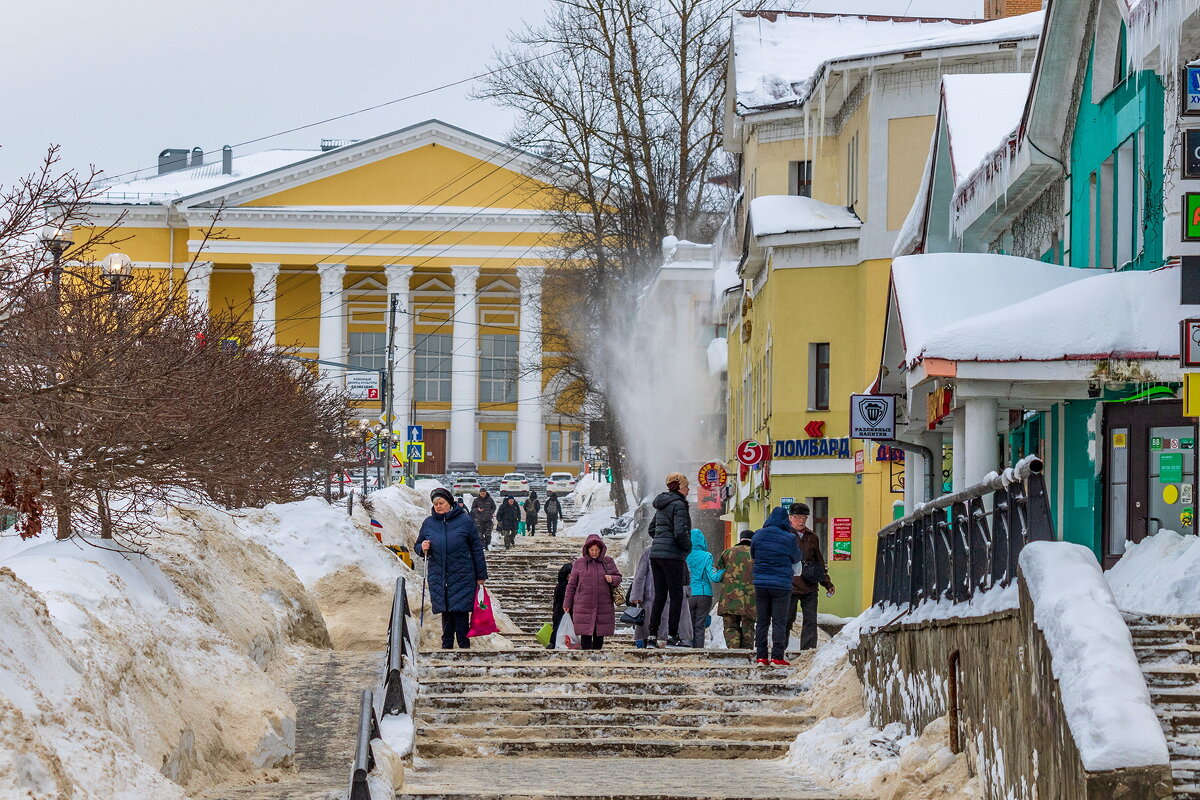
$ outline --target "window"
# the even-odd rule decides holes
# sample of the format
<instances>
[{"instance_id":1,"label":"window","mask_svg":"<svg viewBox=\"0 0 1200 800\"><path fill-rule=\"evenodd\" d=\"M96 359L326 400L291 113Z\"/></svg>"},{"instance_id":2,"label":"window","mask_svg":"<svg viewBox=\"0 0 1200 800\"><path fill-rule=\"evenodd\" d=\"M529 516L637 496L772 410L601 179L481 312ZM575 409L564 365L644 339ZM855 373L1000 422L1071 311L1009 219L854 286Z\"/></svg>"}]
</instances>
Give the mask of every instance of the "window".
<instances>
[{"instance_id":1,"label":"window","mask_svg":"<svg viewBox=\"0 0 1200 800\"><path fill-rule=\"evenodd\" d=\"M827 558L829 527L829 508L828 497L811 497L809 503L811 511L810 526L814 533L820 541L822 555Z\"/></svg>"},{"instance_id":2,"label":"window","mask_svg":"<svg viewBox=\"0 0 1200 800\"><path fill-rule=\"evenodd\" d=\"M568 460L572 462L578 462L582 460L582 431L569 431L568 441L569 445L569 456Z\"/></svg>"},{"instance_id":3,"label":"window","mask_svg":"<svg viewBox=\"0 0 1200 800\"><path fill-rule=\"evenodd\" d=\"M1094 228L1090 233L1092 266L1107 268L1120 268L1136 260L1144 250L1144 200L1142 190L1144 178L1139 167L1143 138L1140 131L1121 144L1089 177L1090 203Z\"/></svg>"},{"instance_id":4,"label":"window","mask_svg":"<svg viewBox=\"0 0 1200 800\"><path fill-rule=\"evenodd\" d=\"M451 395L451 358L452 336L448 334L417 334L414 355L414 367L415 371L414 390L416 402L449 402Z\"/></svg>"},{"instance_id":5,"label":"window","mask_svg":"<svg viewBox=\"0 0 1200 800\"><path fill-rule=\"evenodd\" d=\"M480 336L481 341L479 391L481 403L511 403L516 401L517 353L517 336L508 334L500 335L485 335Z\"/></svg>"},{"instance_id":6,"label":"window","mask_svg":"<svg viewBox=\"0 0 1200 800\"><path fill-rule=\"evenodd\" d=\"M502 431L490 430L485 432L485 453L484 460L490 462L506 462L510 460L511 431Z\"/></svg>"},{"instance_id":7,"label":"window","mask_svg":"<svg viewBox=\"0 0 1200 800\"><path fill-rule=\"evenodd\" d=\"M789 165L789 194L796 196L812 197L812 161L792 161Z\"/></svg>"},{"instance_id":8,"label":"window","mask_svg":"<svg viewBox=\"0 0 1200 800\"><path fill-rule=\"evenodd\" d=\"M859 170L859 145L858 132L856 131L850 138L847 147L847 158L846 165L847 171L846 206L852 208L858 203Z\"/></svg>"},{"instance_id":9,"label":"window","mask_svg":"<svg viewBox=\"0 0 1200 800\"><path fill-rule=\"evenodd\" d=\"M826 343L810 343L809 348L809 406L811 410L829 410L830 381L830 345Z\"/></svg>"},{"instance_id":10,"label":"window","mask_svg":"<svg viewBox=\"0 0 1200 800\"><path fill-rule=\"evenodd\" d=\"M769 348L766 353L764 361L765 391L765 419L769 420L771 416L772 412L773 375L772 368L772 350Z\"/></svg>"},{"instance_id":11,"label":"window","mask_svg":"<svg viewBox=\"0 0 1200 800\"><path fill-rule=\"evenodd\" d=\"M562 461L562 431L549 431L549 446L548 461L553 463Z\"/></svg>"},{"instance_id":12,"label":"window","mask_svg":"<svg viewBox=\"0 0 1200 800\"><path fill-rule=\"evenodd\" d=\"M353 333L349 333L349 346L348 363L364 369L381 370L386 369L387 357L386 349L387 339L386 333Z\"/></svg>"}]
</instances>

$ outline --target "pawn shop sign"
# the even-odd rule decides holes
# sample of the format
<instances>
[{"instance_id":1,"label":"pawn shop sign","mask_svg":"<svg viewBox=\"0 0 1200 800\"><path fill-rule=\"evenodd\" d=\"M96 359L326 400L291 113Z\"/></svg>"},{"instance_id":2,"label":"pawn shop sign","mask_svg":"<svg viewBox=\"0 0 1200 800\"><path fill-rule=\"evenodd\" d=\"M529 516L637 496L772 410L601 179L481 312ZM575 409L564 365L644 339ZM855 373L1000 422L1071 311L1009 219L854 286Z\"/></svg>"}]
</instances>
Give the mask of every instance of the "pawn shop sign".
<instances>
[{"instance_id":1,"label":"pawn shop sign","mask_svg":"<svg viewBox=\"0 0 1200 800\"><path fill-rule=\"evenodd\" d=\"M705 489L710 490L718 489L726 485L728 479L728 475L727 471L723 465L717 462L708 462L700 468L698 477L700 485Z\"/></svg>"}]
</instances>

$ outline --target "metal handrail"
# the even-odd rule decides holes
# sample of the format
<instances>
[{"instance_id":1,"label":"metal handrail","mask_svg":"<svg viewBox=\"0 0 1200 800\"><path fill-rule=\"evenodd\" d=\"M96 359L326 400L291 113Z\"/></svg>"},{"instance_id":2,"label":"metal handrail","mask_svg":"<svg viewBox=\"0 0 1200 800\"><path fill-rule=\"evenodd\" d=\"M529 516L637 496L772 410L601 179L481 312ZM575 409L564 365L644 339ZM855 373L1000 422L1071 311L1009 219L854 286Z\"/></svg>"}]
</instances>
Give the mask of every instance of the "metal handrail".
<instances>
[{"instance_id":1,"label":"metal handrail","mask_svg":"<svg viewBox=\"0 0 1200 800\"><path fill-rule=\"evenodd\" d=\"M995 585L1006 586L1016 577L1017 562L1024 545L1032 541L1055 539L1041 459L1030 455L1015 467L962 491L940 497L879 531L873 598L874 604L914 605L925 599L963 602Z\"/></svg>"},{"instance_id":2,"label":"metal handrail","mask_svg":"<svg viewBox=\"0 0 1200 800\"><path fill-rule=\"evenodd\" d=\"M379 715L403 715L407 710L403 682L403 672L406 656L411 659L415 654L407 624L410 614L407 599L405 578L401 576L397 578L389 622L385 665L380 696L384 699L378 716L374 704L375 695L369 690L362 691L358 728L358 738L350 778L349 800L372 800L367 779L369 774L375 767L375 760L370 744L371 740L380 737Z\"/></svg>"}]
</instances>

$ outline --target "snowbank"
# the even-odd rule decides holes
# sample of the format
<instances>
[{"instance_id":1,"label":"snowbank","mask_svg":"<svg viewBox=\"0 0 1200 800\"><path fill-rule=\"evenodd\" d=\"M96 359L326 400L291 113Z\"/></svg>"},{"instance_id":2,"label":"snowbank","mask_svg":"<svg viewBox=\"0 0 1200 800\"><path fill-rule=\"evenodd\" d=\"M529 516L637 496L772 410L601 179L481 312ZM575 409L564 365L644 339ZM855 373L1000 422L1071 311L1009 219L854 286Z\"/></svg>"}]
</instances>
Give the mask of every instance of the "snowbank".
<instances>
[{"instance_id":1,"label":"snowbank","mask_svg":"<svg viewBox=\"0 0 1200 800\"><path fill-rule=\"evenodd\" d=\"M329 643L319 612L290 569L264 549L240 539L228 514L185 512L164 521L150 555L116 552L108 542L0 539L0 791L1 796L73 798L179 798L221 783L241 782L293 763L295 708L272 678L289 660L291 646Z\"/></svg>"},{"instance_id":2,"label":"snowbank","mask_svg":"<svg viewBox=\"0 0 1200 800\"><path fill-rule=\"evenodd\" d=\"M1192 535L1184 536L1169 530L1164 530L1137 543L1127 543L1125 555L1104 575L1122 611L1167 615L1200 615L1200 542L1200 537Z\"/></svg>"},{"instance_id":3,"label":"snowbank","mask_svg":"<svg viewBox=\"0 0 1200 800\"><path fill-rule=\"evenodd\" d=\"M753 233L756 237L778 234L861 228L863 222L847 208L826 203L808 197L785 195L768 196L755 197L750 204L750 217Z\"/></svg>"},{"instance_id":4,"label":"snowbank","mask_svg":"<svg viewBox=\"0 0 1200 800\"><path fill-rule=\"evenodd\" d=\"M1099 771L1168 764L1167 745L1133 649L1131 636L1091 549L1065 542L1035 542L1024 547L1019 562L1033 605L1035 623L1043 633L1049 648L1066 716L1086 771Z\"/></svg>"}]
</instances>

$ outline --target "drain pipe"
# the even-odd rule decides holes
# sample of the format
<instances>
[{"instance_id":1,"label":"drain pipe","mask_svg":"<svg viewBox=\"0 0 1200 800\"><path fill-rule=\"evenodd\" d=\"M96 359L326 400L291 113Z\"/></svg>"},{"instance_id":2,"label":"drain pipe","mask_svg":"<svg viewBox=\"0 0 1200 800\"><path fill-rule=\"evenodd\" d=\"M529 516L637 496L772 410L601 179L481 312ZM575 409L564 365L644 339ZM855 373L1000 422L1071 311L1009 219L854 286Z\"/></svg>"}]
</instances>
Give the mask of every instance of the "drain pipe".
<instances>
[{"instance_id":1,"label":"drain pipe","mask_svg":"<svg viewBox=\"0 0 1200 800\"><path fill-rule=\"evenodd\" d=\"M923 458L927 467L926 471L925 502L930 502L942 493L935 491L935 473L932 449L919 444L894 439L885 441L880 441L876 444L918 454ZM912 513L914 509L905 508L906 515Z\"/></svg>"}]
</instances>

